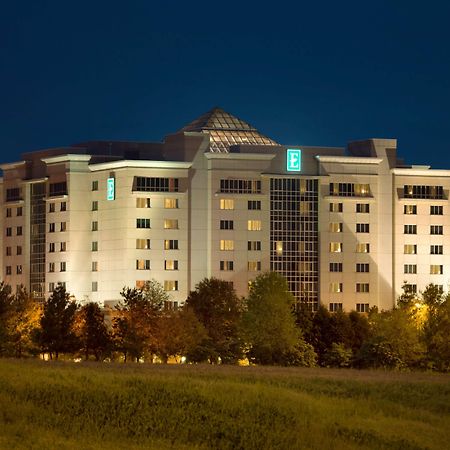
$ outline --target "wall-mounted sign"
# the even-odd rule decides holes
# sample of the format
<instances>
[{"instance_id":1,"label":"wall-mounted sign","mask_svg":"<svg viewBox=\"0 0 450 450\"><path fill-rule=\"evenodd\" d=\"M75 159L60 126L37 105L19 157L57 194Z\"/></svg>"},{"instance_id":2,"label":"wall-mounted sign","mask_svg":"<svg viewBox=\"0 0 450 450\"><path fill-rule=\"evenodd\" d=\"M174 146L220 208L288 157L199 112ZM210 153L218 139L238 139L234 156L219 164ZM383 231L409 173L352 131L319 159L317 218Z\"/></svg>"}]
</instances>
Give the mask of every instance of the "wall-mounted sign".
<instances>
[{"instance_id":1,"label":"wall-mounted sign","mask_svg":"<svg viewBox=\"0 0 450 450\"><path fill-rule=\"evenodd\" d=\"M293 171L300 172L301 170L301 150L299 149L287 149L287 171Z\"/></svg>"},{"instance_id":2,"label":"wall-mounted sign","mask_svg":"<svg viewBox=\"0 0 450 450\"><path fill-rule=\"evenodd\" d=\"M115 178L108 178L107 181L107 200L115 200Z\"/></svg>"}]
</instances>

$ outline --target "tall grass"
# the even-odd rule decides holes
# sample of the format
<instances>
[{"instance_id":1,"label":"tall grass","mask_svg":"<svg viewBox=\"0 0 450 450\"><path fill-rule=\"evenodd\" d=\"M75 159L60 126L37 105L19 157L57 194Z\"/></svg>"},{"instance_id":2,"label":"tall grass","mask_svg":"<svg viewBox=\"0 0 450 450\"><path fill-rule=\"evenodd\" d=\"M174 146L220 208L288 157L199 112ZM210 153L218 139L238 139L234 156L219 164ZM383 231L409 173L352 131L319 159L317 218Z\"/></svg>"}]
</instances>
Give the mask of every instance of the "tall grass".
<instances>
[{"instance_id":1,"label":"tall grass","mask_svg":"<svg viewBox=\"0 0 450 450\"><path fill-rule=\"evenodd\" d=\"M32 361L0 360L0 448L10 449L151 448L159 449L172 448L256 449L277 448L349 449L372 448L401 449L445 449L450 441L450 381L446 375L407 374L345 370L219 367L203 366L168 366L47 363Z\"/></svg>"}]
</instances>

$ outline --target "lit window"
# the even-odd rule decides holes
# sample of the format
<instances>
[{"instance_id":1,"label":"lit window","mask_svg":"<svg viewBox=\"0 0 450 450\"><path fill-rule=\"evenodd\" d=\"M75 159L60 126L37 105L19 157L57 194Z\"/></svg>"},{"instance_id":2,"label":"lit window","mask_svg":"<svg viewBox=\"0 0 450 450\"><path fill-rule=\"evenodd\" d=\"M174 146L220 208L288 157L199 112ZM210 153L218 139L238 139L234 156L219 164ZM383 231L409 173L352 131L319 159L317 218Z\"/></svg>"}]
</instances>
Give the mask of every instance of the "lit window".
<instances>
[{"instance_id":1,"label":"lit window","mask_svg":"<svg viewBox=\"0 0 450 450\"><path fill-rule=\"evenodd\" d=\"M356 292L359 293L369 293L369 283L356 283Z\"/></svg>"},{"instance_id":2,"label":"lit window","mask_svg":"<svg viewBox=\"0 0 450 450\"><path fill-rule=\"evenodd\" d=\"M261 261L248 261L248 271L260 271L261 269Z\"/></svg>"},{"instance_id":3,"label":"lit window","mask_svg":"<svg viewBox=\"0 0 450 450\"><path fill-rule=\"evenodd\" d=\"M148 282L148 280L137 280L136 283L136 288L139 289L144 289L146 285Z\"/></svg>"},{"instance_id":4,"label":"lit window","mask_svg":"<svg viewBox=\"0 0 450 450\"><path fill-rule=\"evenodd\" d=\"M332 253L338 253L343 251L343 243L339 242L330 242L330 246L329 246L331 254Z\"/></svg>"},{"instance_id":5,"label":"lit window","mask_svg":"<svg viewBox=\"0 0 450 450\"><path fill-rule=\"evenodd\" d=\"M329 288L330 288L330 292L335 293L339 293L343 292L343 283L341 282L331 282Z\"/></svg>"},{"instance_id":6,"label":"lit window","mask_svg":"<svg viewBox=\"0 0 450 450\"><path fill-rule=\"evenodd\" d=\"M417 254L417 245L415 244L405 244L404 247L404 254Z\"/></svg>"},{"instance_id":7,"label":"lit window","mask_svg":"<svg viewBox=\"0 0 450 450\"><path fill-rule=\"evenodd\" d=\"M138 260L136 260L136 270L150 270L150 260L140 259Z\"/></svg>"},{"instance_id":8,"label":"lit window","mask_svg":"<svg viewBox=\"0 0 450 450\"><path fill-rule=\"evenodd\" d=\"M136 249L150 249L150 239L136 239Z\"/></svg>"},{"instance_id":9,"label":"lit window","mask_svg":"<svg viewBox=\"0 0 450 450\"><path fill-rule=\"evenodd\" d=\"M416 215L417 213L417 205L404 205L404 214L409 215Z\"/></svg>"},{"instance_id":10,"label":"lit window","mask_svg":"<svg viewBox=\"0 0 450 450\"><path fill-rule=\"evenodd\" d=\"M233 271L234 269L234 262L232 261L220 261L220 270L223 271Z\"/></svg>"},{"instance_id":11,"label":"lit window","mask_svg":"<svg viewBox=\"0 0 450 450\"><path fill-rule=\"evenodd\" d=\"M178 199L169 198L165 198L164 201L164 207L167 209L176 209L179 207L178 204Z\"/></svg>"},{"instance_id":12,"label":"lit window","mask_svg":"<svg viewBox=\"0 0 450 450\"><path fill-rule=\"evenodd\" d=\"M220 199L220 209L223 210L234 210L235 206L234 205L234 199Z\"/></svg>"},{"instance_id":13,"label":"lit window","mask_svg":"<svg viewBox=\"0 0 450 450\"><path fill-rule=\"evenodd\" d=\"M329 310L330 312L334 312L343 311L343 304L341 303L331 302L333 303L329 303Z\"/></svg>"},{"instance_id":14,"label":"lit window","mask_svg":"<svg viewBox=\"0 0 450 450\"><path fill-rule=\"evenodd\" d=\"M357 243L356 248L356 252L359 253L369 253L370 251L370 244L368 243Z\"/></svg>"},{"instance_id":15,"label":"lit window","mask_svg":"<svg viewBox=\"0 0 450 450\"><path fill-rule=\"evenodd\" d=\"M136 207L139 208L150 208L151 206L150 198L136 198Z\"/></svg>"},{"instance_id":16,"label":"lit window","mask_svg":"<svg viewBox=\"0 0 450 450\"><path fill-rule=\"evenodd\" d=\"M164 219L164 229L178 229L178 220L176 219Z\"/></svg>"},{"instance_id":17,"label":"lit window","mask_svg":"<svg viewBox=\"0 0 450 450\"><path fill-rule=\"evenodd\" d=\"M356 212L359 213L369 213L370 209L370 207L368 203L357 203L356 206Z\"/></svg>"},{"instance_id":18,"label":"lit window","mask_svg":"<svg viewBox=\"0 0 450 450\"><path fill-rule=\"evenodd\" d=\"M330 222L329 225L329 231L332 232L336 233L338 232L342 232L343 228L343 224L342 223L334 222Z\"/></svg>"},{"instance_id":19,"label":"lit window","mask_svg":"<svg viewBox=\"0 0 450 450\"><path fill-rule=\"evenodd\" d=\"M165 280L164 283L164 290L167 291L178 291L178 281L176 280Z\"/></svg>"},{"instance_id":20,"label":"lit window","mask_svg":"<svg viewBox=\"0 0 450 450\"><path fill-rule=\"evenodd\" d=\"M283 242L281 241L276 241L275 244L276 254L278 255L282 255L283 253Z\"/></svg>"},{"instance_id":21,"label":"lit window","mask_svg":"<svg viewBox=\"0 0 450 450\"><path fill-rule=\"evenodd\" d=\"M261 222L261 220L248 220L248 222L247 227L248 231L261 231L262 227Z\"/></svg>"},{"instance_id":22,"label":"lit window","mask_svg":"<svg viewBox=\"0 0 450 450\"><path fill-rule=\"evenodd\" d=\"M178 270L178 260L165 260L165 270Z\"/></svg>"},{"instance_id":23,"label":"lit window","mask_svg":"<svg viewBox=\"0 0 450 450\"><path fill-rule=\"evenodd\" d=\"M234 249L234 240L220 240L220 250L227 251L235 250Z\"/></svg>"},{"instance_id":24,"label":"lit window","mask_svg":"<svg viewBox=\"0 0 450 450\"><path fill-rule=\"evenodd\" d=\"M330 209L329 207L330 212L343 212L343 203L330 203Z\"/></svg>"},{"instance_id":25,"label":"lit window","mask_svg":"<svg viewBox=\"0 0 450 450\"><path fill-rule=\"evenodd\" d=\"M164 249L167 250L177 250L178 248L178 240L165 240L164 243Z\"/></svg>"},{"instance_id":26,"label":"lit window","mask_svg":"<svg viewBox=\"0 0 450 450\"><path fill-rule=\"evenodd\" d=\"M437 274L442 275L443 273L443 265L430 265L430 274Z\"/></svg>"}]
</instances>

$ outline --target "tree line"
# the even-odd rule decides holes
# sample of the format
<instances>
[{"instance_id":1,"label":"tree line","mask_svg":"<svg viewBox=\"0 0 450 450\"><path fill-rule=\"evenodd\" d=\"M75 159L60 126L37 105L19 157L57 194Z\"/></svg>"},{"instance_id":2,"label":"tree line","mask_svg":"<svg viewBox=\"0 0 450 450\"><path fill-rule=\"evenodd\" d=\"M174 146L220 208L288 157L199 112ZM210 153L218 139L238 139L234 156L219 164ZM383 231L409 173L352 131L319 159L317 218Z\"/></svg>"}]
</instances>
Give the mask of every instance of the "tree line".
<instances>
[{"instance_id":1,"label":"tree line","mask_svg":"<svg viewBox=\"0 0 450 450\"><path fill-rule=\"evenodd\" d=\"M378 311L375 307L367 314L340 311L332 313L322 306L314 313L306 305L296 304L285 279L281 275L271 272L262 274L255 279L246 298L239 298L230 284L215 278L208 278L201 281L189 295L183 307L176 310L164 308L170 298L160 284L153 280L140 289L127 287L122 290L120 303L108 313L93 301L79 306L62 285L58 285L46 301L42 303L35 302L22 287L13 294L9 285L0 283L0 356L18 357L45 355L53 360L61 357L103 360L178 362L201 362L235 364L244 361L251 363L268 365L414 369L450 370L450 294L445 294L438 286L431 284L419 295L404 290L392 311Z\"/></svg>"}]
</instances>

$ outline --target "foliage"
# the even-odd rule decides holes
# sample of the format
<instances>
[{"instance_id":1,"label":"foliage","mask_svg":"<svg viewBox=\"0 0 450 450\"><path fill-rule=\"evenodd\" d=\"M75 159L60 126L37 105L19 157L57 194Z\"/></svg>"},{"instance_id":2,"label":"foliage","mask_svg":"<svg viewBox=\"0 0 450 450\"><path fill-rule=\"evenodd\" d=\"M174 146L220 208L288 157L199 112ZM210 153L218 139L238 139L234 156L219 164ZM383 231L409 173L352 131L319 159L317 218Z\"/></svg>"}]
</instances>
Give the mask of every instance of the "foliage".
<instances>
[{"instance_id":1,"label":"foliage","mask_svg":"<svg viewBox=\"0 0 450 450\"><path fill-rule=\"evenodd\" d=\"M129 357L136 361L146 356L152 359L152 354L156 353L156 348L158 320L161 314L164 303L168 301L169 297L160 284L157 281L153 280L145 284L144 289L131 288L125 287L120 294L123 299L116 307L116 313L113 319L113 331L116 348L124 354L125 362Z\"/></svg>"},{"instance_id":2,"label":"foliage","mask_svg":"<svg viewBox=\"0 0 450 450\"><path fill-rule=\"evenodd\" d=\"M248 355L250 361L260 364L271 364L284 365L296 363L303 365L313 365L312 349L303 340L300 330L296 327L294 314L292 314L293 296L288 290L287 282L284 277L274 272L259 275L253 282L247 300L247 309L243 317L243 329L249 346ZM308 354L303 356L302 352Z\"/></svg>"},{"instance_id":3,"label":"foliage","mask_svg":"<svg viewBox=\"0 0 450 450\"><path fill-rule=\"evenodd\" d=\"M420 449L440 450L448 447L450 388L448 377L436 374L321 369L215 366L207 365L134 365L95 363L86 364L48 363L26 360L0 360L0 449L101 449L112 448L131 449L206 448L229 449L352 449Z\"/></svg>"},{"instance_id":4,"label":"foliage","mask_svg":"<svg viewBox=\"0 0 450 450\"><path fill-rule=\"evenodd\" d=\"M196 361L207 361L214 363L220 361L224 363L234 363L242 357L242 342L239 325L244 307L243 301L238 298L233 288L225 281L214 278L206 278L197 285L195 290L190 293L186 301L185 307L191 310L206 330L207 338L202 341L201 346L203 351L191 355L191 359L201 358Z\"/></svg>"},{"instance_id":5,"label":"foliage","mask_svg":"<svg viewBox=\"0 0 450 450\"><path fill-rule=\"evenodd\" d=\"M88 360L90 355L93 355L96 361L102 360L112 349L112 339L104 320L104 316L98 304L93 302L89 302L81 307L78 311L76 319L76 329L81 353L83 354L86 360Z\"/></svg>"},{"instance_id":6,"label":"foliage","mask_svg":"<svg viewBox=\"0 0 450 450\"><path fill-rule=\"evenodd\" d=\"M331 348L327 350L324 356L323 361L325 366L330 367L335 367L340 368L347 367L351 366L353 353L351 348L346 347L343 343L339 343L333 342Z\"/></svg>"},{"instance_id":7,"label":"foliage","mask_svg":"<svg viewBox=\"0 0 450 450\"><path fill-rule=\"evenodd\" d=\"M57 360L60 353L72 352L77 349L77 339L73 327L77 306L76 302L71 300L69 295L62 284L59 283L48 299L44 302L43 313L40 319L40 327L36 332L34 336L34 340L40 347L42 353L48 353L51 360L54 356Z\"/></svg>"},{"instance_id":8,"label":"foliage","mask_svg":"<svg viewBox=\"0 0 450 450\"><path fill-rule=\"evenodd\" d=\"M3 282L1 282L0 285L0 354L6 354L8 350L9 337L8 328L8 324L10 319L11 311L11 307L13 300L13 296L11 291L11 287Z\"/></svg>"}]
</instances>

